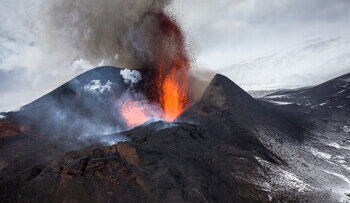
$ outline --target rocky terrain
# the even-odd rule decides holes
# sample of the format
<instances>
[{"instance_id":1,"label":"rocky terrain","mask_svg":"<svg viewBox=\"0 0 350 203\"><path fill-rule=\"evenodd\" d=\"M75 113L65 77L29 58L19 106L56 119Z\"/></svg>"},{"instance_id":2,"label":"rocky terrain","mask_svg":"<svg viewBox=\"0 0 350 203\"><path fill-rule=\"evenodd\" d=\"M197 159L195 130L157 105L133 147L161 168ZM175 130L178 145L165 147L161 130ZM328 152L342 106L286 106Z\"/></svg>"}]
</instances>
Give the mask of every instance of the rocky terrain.
<instances>
[{"instance_id":1,"label":"rocky terrain","mask_svg":"<svg viewBox=\"0 0 350 203\"><path fill-rule=\"evenodd\" d=\"M123 85L119 68L103 67L85 73L16 112L3 113L0 130L0 200L6 202L346 202L350 201L350 119L350 74L345 75L316 86L295 90L279 91L257 99L251 96L229 79L219 74L214 77L200 99L186 110L173 122L151 121L126 131L123 120L110 114L118 114L112 101L120 97L127 87ZM109 125L97 125L96 132L117 125L120 133L98 133L94 136L81 137L80 131L87 130L85 125L77 123L82 117L89 123L96 122ZM104 93L100 88L100 97L82 90L93 80L99 80L102 85L110 81L112 87ZM62 123L53 122L58 120L51 115L58 112L51 106L56 106L66 116L62 118Z\"/></svg>"}]
</instances>

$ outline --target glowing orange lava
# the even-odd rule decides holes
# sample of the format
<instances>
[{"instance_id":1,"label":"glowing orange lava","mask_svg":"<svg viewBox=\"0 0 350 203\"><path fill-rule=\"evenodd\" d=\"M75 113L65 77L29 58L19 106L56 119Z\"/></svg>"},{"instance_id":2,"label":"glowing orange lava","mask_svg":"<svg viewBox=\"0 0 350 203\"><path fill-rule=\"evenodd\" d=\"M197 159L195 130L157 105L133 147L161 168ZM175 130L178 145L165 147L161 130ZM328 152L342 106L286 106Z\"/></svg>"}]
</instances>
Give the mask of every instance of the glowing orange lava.
<instances>
[{"instance_id":1,"label":"glowing orange lava","mask_svg":"<svg viewBox=\"0 0 350 203\"><path fill-rule=\"evenodd\" d=\"M139 53L144 63L145 68L141 83L137 87L144 95L147 101L143 102L139 102L136 98L132 98L126 101L122 105L122 114L130 127L143 123L150 119L160 118L170 122L177 118L188 106L191 101L188 91L188 78L190 66L190 60L185 47L185 39L180 28L174 20L162 12L155 12L153 13L148 13L140 23L140 28L150 28L141 31L141 36L134 39L139 39L139 45L144 47L147 51Z\"/></svg>"},{"instance_id":2,"label":"glowing orange lava","mask_svg":"<svg viewBox=\"0 0 350 203\"><path fill-rule=\"evenodd\" d=\"M136 101L128 100L124 102L121 107L121 112L123 116L127 122L128 126L135 126L144 123L150 119L147 115L146 105L142 104L142 102Z\"/></svg>"},{"instance_id":3,"label":"glowing orange lava","mask_svg":"<svg viewBox=\"0 0 350 203\"><path fill-rule=\"evenodd\" d=\"M179 61L175 59L173 65L169 74L165 76L161 73L159 81L162 81L161 87L159 91L161 96L160 101L162 107L164 112L164 119L167 121L172 121L179 115L180 115L187 105L188 101L187 94L187 67L181 67L183 66L187 66L187 62L185 63L179 63Z\"/></svg>"}]
</instances>

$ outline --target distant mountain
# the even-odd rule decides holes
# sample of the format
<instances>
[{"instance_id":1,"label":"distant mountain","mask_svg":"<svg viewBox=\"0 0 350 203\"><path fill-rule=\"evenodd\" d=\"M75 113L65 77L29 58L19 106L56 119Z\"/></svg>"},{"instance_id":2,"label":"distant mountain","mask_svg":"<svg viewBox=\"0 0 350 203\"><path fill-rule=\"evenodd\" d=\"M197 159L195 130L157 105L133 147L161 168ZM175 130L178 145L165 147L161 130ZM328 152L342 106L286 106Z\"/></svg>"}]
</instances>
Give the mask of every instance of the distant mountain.
<instances>
[{"instance_id":1,"label":"distant mountain","mask_svg":"<svg viewBox=\"0 0 350 203\"><path fill-rule=\"evenodd\" d=\"M266 95L264 98L266 100L279 103L293 103L318 109L321 108L330 108L342 110L346 111L350 111L350 73L348 73L313 87L308 87L292 90L288 90L278 91L274 93Z\"/></svg>"},{"instance_id":2,"label":"distant mountain","mask_svg":"<svg viewBox=\"0 0 350 203\"><path fill-rule=\"evenodd\" d=\"M223 69L217 71L227 76L246 90L262 90L282 88L294 88L302 86L308 86L320 83L335 77L338 75L348 73L350 69L350 38L334 38L330 39L319 39L311 40L294 47L292 47L287 51L276 53L272 53L262 57L245 60Z\"/></svg>"}]
</instances>

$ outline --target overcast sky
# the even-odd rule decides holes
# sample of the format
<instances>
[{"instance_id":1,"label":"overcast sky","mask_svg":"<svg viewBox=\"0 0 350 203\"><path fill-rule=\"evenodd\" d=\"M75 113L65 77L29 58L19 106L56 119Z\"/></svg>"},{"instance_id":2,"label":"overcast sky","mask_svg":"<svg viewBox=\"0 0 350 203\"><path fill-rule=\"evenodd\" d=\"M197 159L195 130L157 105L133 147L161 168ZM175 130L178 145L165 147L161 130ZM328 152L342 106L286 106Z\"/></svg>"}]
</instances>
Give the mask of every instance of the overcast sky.
<instances>
[{"instance_id":1,"label":"overcast sky","mask_svg":"<svg viewBox=\"0 0 350 203\"><path fill-rule=\"evenodd\" d=\"M350 71L350 1L345 0L220 0L175 0L166 9L175 15L185 31L192 55L196 60L194 66L201 69L207 69L224 74L246 89L257 89L287 87L294 87L306 85L312 85ZM46 93L80 73L99 65L83 59L74 61L68 61L65 52L48 49L45 45L45 34L42 28L44 4L45 0L0 0L0 112L16 109Z\"/></svg>"}]
</instances>

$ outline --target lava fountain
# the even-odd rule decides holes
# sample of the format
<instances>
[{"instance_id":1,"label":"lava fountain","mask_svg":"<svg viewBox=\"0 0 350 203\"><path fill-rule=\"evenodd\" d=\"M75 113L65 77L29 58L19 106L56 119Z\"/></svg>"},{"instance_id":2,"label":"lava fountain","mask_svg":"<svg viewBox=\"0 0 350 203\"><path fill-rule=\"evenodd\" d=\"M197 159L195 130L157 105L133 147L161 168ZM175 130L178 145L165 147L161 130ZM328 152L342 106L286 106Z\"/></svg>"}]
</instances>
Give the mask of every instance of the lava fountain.
<instances>
[{"instance_id":1,"label":"lava fountain","mask_svg":"<svg viewBox=\"0 0 350 203\"><path fill-rule=\"evenodd\" d=\"M142 69L140 69L142 76L142 81L136 85L136 89L144 95L149 104L158 106L160 110L157 115L162 119L168 121L172 121L185 110L191 101L188 95L188 74L190 66L190 61L185 48L185 42L184 37L179 27L176 22L162 12L153 12L145 15L131 34L131 38L135 46L135 50L138 54L138 58L142 61ZM122 113L129 124L140 124L152 118L149 114L147 108L147 104L136 103L131 99L125 101L122 107Z\"/></svg>"}]
</instances>

